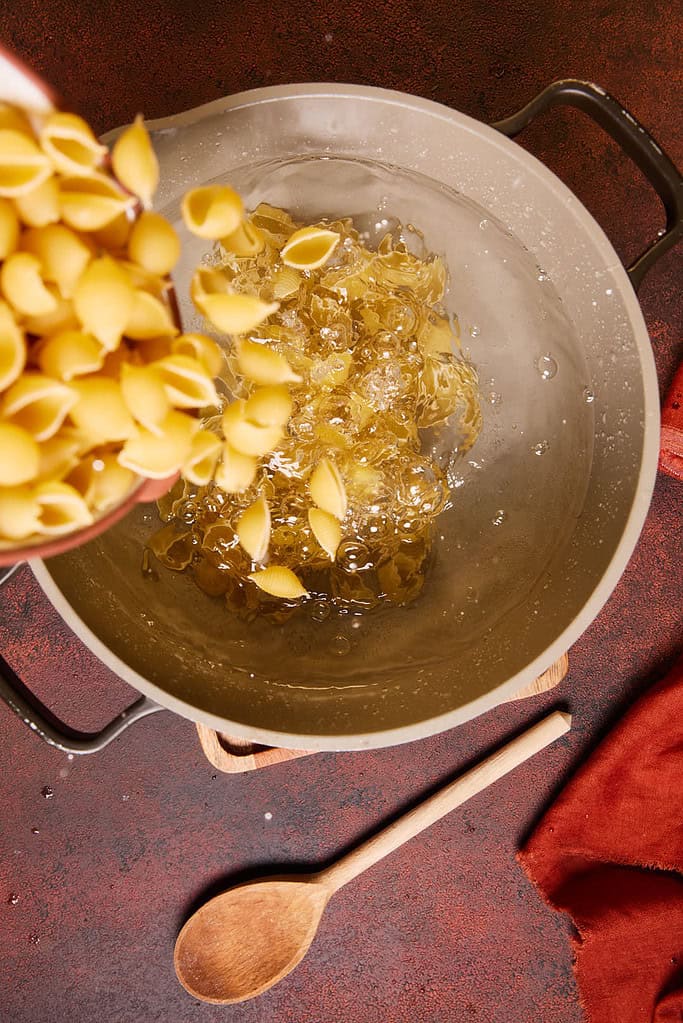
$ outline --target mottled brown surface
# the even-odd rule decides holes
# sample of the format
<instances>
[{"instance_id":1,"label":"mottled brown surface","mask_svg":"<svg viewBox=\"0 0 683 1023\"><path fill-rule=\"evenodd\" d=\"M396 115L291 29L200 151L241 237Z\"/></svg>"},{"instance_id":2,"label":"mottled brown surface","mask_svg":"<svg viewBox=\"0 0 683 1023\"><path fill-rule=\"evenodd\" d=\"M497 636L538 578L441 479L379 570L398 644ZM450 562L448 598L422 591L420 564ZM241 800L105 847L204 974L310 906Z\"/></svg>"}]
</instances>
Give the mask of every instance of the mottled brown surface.
<instances>
[{"instance_id":1,"label":"mottled brown surface","mask_svg":"<svg viewBox=\"0 0 683 1023\"><path fill-rule=\"evenodd\" d=\"M0 1019L5 1023L148 1023L230 1019L242 1023L432 1023L579 1023L582 1017L571 972L566 923L545 908L513 859L516 845L567 773L638 691L670 662L683 639L682 484L660 477L644 533L626 574L599 619L574 648L569 679L535 705L539 713L564 697L576 714L573 734L364 876L333 900L311 953L293 975L253 1004L226 1009L198 1005L178 987L172 970L172 942L191 905L240 871L324 859L528 720L530 703L508 705L456 731L394 750L312 757L243 777L216 776L200 754L193 725L167 713L146 720L100 755L75 761L44 746L0 706L0 801ZM160 116L240 89L296 80L341 80L394 87L447 103L483 120L505 116L554 78L567 74L594 79L618 96L683 164L680 106L682 33L669 4L604 0L491 3L393 0L332 2L171 2L88 4L30 1L0 5L0 37L37 66L103 131L141 111ZM103 723L130 695L71 637L23 569L0 595L0 649L36 689L83 727ZM625 258L633 256L660 225L661 211L640 177L605 138L576 112L556 112L526 131L523 142L564 178L602 223ZM641 295L664 389L681 354L680 255L671 252L646 282ZM51 800L40 795L45 784L55 789Z\"/></svg>"}]
</instances>

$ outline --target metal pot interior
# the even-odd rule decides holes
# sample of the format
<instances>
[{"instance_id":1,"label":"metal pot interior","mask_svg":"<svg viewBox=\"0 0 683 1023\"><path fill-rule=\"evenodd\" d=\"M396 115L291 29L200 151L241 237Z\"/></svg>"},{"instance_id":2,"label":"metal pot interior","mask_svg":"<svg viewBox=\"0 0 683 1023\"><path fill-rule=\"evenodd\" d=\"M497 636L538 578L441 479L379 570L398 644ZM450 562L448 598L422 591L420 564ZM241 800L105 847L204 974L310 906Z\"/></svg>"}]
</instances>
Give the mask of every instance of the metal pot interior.
<instances>
[{"instance_id":1,"label":"metal pot interior","mask_svg":"<svg viewBox=\"0 0 683 1023\"><path fill-rule=\"evenodd\" d=\"M178 202L186 187L226 179L241 192L248 208L261 200L286 207L303 220L350 214L379 239L391 218L420 227L431 250L444 255L451 274L447 308L458 315L463 341L479 371L484 419L483 433L468 456L451 464L452 505L440 518L433 568L422 595L409 608L384 610L359 618L333 615L319 623L306 612L280 628L262 622L246 625L229 616L220 599L205 596L188 577L159 568L154 577L140 569L145 541L158 522L154 506L139 507L105 535L36 569L39 579L68 622L128 681L190 717L267 742L314 748L349 748L403 741L462 721L542 671L592 620L622 572L646 514L656 463L657 391L647 333L625 274L602 232L568 190L523 150L486 127L431 103L379 90L307 85L248 93L151 126L164 181L158 207L179 227L185 246L176 281L186 326L201 327L186 298L188 277L207 245L186 235L179 221Z\"/></svg>"}]
</instances>

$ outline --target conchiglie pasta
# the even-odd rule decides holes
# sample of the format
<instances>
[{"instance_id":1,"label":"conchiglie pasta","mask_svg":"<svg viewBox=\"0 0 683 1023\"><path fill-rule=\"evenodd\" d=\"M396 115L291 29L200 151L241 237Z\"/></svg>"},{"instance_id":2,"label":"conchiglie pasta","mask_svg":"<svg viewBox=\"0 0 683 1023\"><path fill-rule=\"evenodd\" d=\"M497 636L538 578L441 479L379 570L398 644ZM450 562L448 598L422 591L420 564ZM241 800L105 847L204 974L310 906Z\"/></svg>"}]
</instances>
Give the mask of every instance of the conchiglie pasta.
<instances>
[{"instance_id":1,"label":"conchiglie pasta","mask_svg":"<svg viewBox=\"0 0 683 1023\"><path fill-rule=\"evenodd\" d=\"M215 240L232 234L239 226L244 212L241 198L231 187L223 185L210 185L196 188L186 193L181 204L181 211L186 227L194 234L205 239Z\"/></svg>"},{"instance_id":2,"label":"conchiglie pasta","mask_svg":"<svg viewBox=\"0 0 683 1023\"><path fill-rule=\"evenodd\" d=\"M221 438L209 430L201 429L193 435L190 453L182 466L182 476L188 481L198 486L205 486L213 479L218 459L223 446Z\"/></svg>"},{"instance_id":3,"label":"conchiglie pasta","mask_svg":"<svg viewBox=\"0 0 683 1023\"><path fill-rule=\"evenodd\" d=\"M41 275L41 264L39 259L30 253L22 252L15 252L4 261L0 273L0 285L4 296L18 313L26 315L43 315L52 313L56 309L57 301L46 287Z\"/></svg>"},{"instance_id":4,"label":"conchiglie pasta","mask_svg":"<svg viewBox=\"0 0 683 1023\"><path fill-rule=\"evenodd\" d=\"M109 252L125 250L133 226L132 209L128 208L117 214L113 219L100 229L90 232L88 236L96 243Z\"/></svg>"},{"instance_id":5,"label":"conchiglie pasta","mask_svg":"<svg viewBox=\"0 0 683 1023\"><path fill-rule=\"evenodd\" d=\"M84 329L95 336L109 352L117 347L131 316L135 299L135 292L125 271L111 257L105 256L94 260L89 264L76 285L73 297L75 311Z\"/></svg>"},{"instance_id":6,"label":"conchiglie pasta","mask_svg":"<svg viewBox=\"0 0 683 1023\"><path fill-rule=\"evenodd\" d=\"M319 227L304 227L294 232L281 250L281 258L286 265L293 268L303 270L312 270L317 269L324 265L330 257L339 243L340 235L333 231Z\"/></svg>"},{"instance_id":7,"label":"conchiglie pasta","mask_svg":"<svg viewBox=\"0 0 683 1023\"><path fill-rule=\"evenodd\" d=\"M30 433L36 441L44 441L54 435L59 429L77 400L77 396L71 387L59 381L38 373L24 373L5 393L0 404L0 411L5 419Z\"/></svg>"},{"instance_id":8,"label":"conchiglie pasta","mask_svg":"<svg viewBox=\"0 0 683 1023\"><path fill-rule=\"evenodd\" d=\"M54 168L64 175L86 176L91 174L102 162L107 152L107 148L98 142L89 126L82 118L75 114L58 111L48 116L43 123L40 132L40 142L43 149L50 159Z\"/></svg>"},{"instance_id":9,"label":"conchiglie pasta","mask_svg":"<svg viewBox=\"0 0 683 1023\"><path fill-rule=\"evenodd\" d=\"M259 388L247 399L245 407L245 418L261 426L285 426L292 413L293 403L288 388L284 385L273 385Z\"/></svg>"},{"instance_id":10,"label":"conchiglie pasta","mask_svg":"<svg viewBox=\"0 0 683 1023\"><path fill-rule=\"evenodd\" d=\"M55 304L52 311L41 315L25 316L22 321L22 325L27 334L43 336L65 331L78 329L80 325L71 301L62 297L54 284L48 283L46 289L53 299Z\"/></svg>"},{"instance_id":11,"label":"conchiglie pasta","mask_svg":"<svg viewBox=\"0 0 683 1023\"><path fill-rule=\"evenodd\" d=\"M0 129L0 196L14 198L31 191L37 187L51 175L52 169L49 160L32 139L22 132L10 129Z\"/></svg>"},{"instance_id":12,"label":"conchiglie pasta","mask_svg":"<svg viewBox=\"0 0 683 1023\"><path fill-rule=\"evenodd\" d=\"M103 174L98 173L88 178L72 177L62 179L60 183L60 208L63 221L69 226L77 230L87 232L99 231L111 223L135 203L134 197L125 195L112 180Z\"/></svg>"},{"instance_id":13,"label":"conchiglie pasta","mask_svg":"<svg viewBox=\"0 0 683 1023\"><path fill-rule=\"evenodd\" d=\"M249 579L255 583L261 590L274 597L290 600L295 600L310 596L297 577L288 567L274 565L249 575Z\"/></svg>"},{"instance_id":14,"label":"conchiglie pasta","mask_svg":"<svg viewBox=\"0 0 683 1023\"><path fill-rule=\"evenodd\" d=\"M277 352L266 344L261 344L248 340L242 340L239 345L237 351L237 362L240 372L249 380L256 384L265 385L279 384L291 382L300 382L302 378L293 372L285 357Z\"/></svg>"},{"instance_id":15,"label":"conchiglie pasta","mask_svg":"<svg viewBox=\"0 0 683 1023\"><path fill-rule=\"evenodd\" d=\"M0 546L9 541L16 542L25 539L40 530L40 508L31 488L26 486L6 487L0 486Z\"/></svg>"},{"instance_id":16,"label":"conchiglie pasta","mask_svg":"<svg viewBox=\"0 0 683 1023\"><path fill-rule=\"evenodd\" d=\"M27 349L23 332L17 324L10 308L6 303L0 300L0 393L16 381L23 370L26 360Z\"/></svg>"},{"instance_id":17,"label":"conchiglie pasta","mask_svg":"<svg viewBox=\"0 0 683 1023\"><path fill-rule=\"evenodd\" d=\"M168 397L172 404L179 408L199 408L218 404L218 397L213 380L199 360L183 355L171 355L152 364L152 368L162 380Z\"/></svg>"},{"instance_id":18,"label":"conchiglie pasta","mask_svg":"<svg viewBox=\"0 0 683 1023\"><path fill-rule=\"evenodd\" d=\"M262 232L250 220L243 220L233 232L227 236L220 239L222 246L230 253L242 257L252 257L258 255L265 247L265 240Z\"/></svg>"},{"instance_id":19,"label":"conchiglie pasta","mask_svg":"<svg viewBox=\"0 0 683 1023\"><path fill-rule=\"evenodd\" d=\"M173 340L171 347L173 354L189 356L198 360L212 377L218 377L225 363L225 357L223 351L217 343L205 335L194 333L180 335Z\"/></svg>"},{"instance_id":20,"label":"conchiglie pasta","mask_svg":"<svg viewBox=\"0 0 683 1023\"><path fill-rule=\"evenodd\" d=\"M161 433L161 424L166 418L171 410L171 406L162 377L150 366L132 366L123 364L120 381L123 398L130 413L141 425L151 432L157 434Z\"/></svg>"},{"instance_id":21,"label":"conchiglie pasta","mask_svg":"<svg viewBox=\"0 0 683 1023\"><path fill-rule=\"evenodd\" d=\"M134 298L131 310L123 332L127 336L136 340L146 340L160 336L173 336L179 332L174 323L168 306L157 298L145 291L139 289L134 292Z\"/></svg>"},{"instance_id":22,"label":"conchiglie pasta","mask_svg":"<svg viewBox=\"0 0 683 1023\"><path fill-rule=\"evenodd\" d=\"M190 455L193 435L199 428L199 422L184 413L172 410L160 425L160 434L141 429L125 443L118 457L120 464L143 476L155 479L163 479L179 471Z\"/></svg>"},{"instance_id":23,"label":"conchiglie pasta","mask_svg":"<svg viewBox=\"0 0 683 1023\"><path fill-rule=\"evenodd\" d=\"M61 224L50 224L43 227L26 231L21 238L21 248L37 257L40 261L43 279L48 282L55 283L63 297L70 298L73 294L75 286L94 254L92 246L73 231Z\"/></svg>"},{"instance_id":24,"label":"conchiglie pasta","mask_svg":"<svg viewBox=\"0 0 683 1023\"><path fill-rule=\"evenodd\" d=\"M135 423L123 397L121 386L117 381L102 376L73 381L71 385L78 399L70 411L70 418L82 434L90 439L91 447L117 441L124 441L136 433Z\"/></svg>"},{"instance_id":25,"label":"conchiglie pasta","mask_svg":"<svg viewBox=\"0 0 683 1023\"><path fill-rule=\"evenodd\" d=\"M132 125L123 131L115 143L112 152L112 167L119 181L130 191L139 197L146 206L150 206L159 181L159 165L142 117L138 115Z\"/></svg>"},{"instance_id":26,"label":"conchiglie pasta","mask_svg":"<svg viewBox=\"0 0 683 1023\"><path fill-rule=\"evenodd\" d=\"M40 462L40 449L33 435L16 424L0 421L0 487L11 487L26 483L34 479L38 474Z\"/></svg>"},{"instance_id":27,"label":"conchiglie pasta","mask_svg":"<svg viewBox=\"0 0 683 1023\"><path fill-rule=\"evenodd\" d=\"M283 265L272 275L271 282L273 298L276 300L285 299L296 293L301 285L302 277L301 273L289 266Z\"/></svg>"},{"instance_id":28,"label":"conchiglie pasta","mask_svg":"<svg viewBox=\"0 0 683 1023\"><path fill-rule=\"evenodd\" d=\"M60 206L58 185L55 177L51 176L30 191L16 197L14 201L21 220L30 227L41 227L57 222L60 217Z\"/></svg>"},{"instance_id":29,"label":"conchiglie pasta","mask_svg":"<svg viewBox=\"0 0 683 1023\"><path fill-rule=\"evenodd\" d=\"M260 457L268 453L274 449L282 438L283 434L282 425L261 426L246 419L245 414L246 404L244 400L238 400L228 405L223 414L222 421L222 427L225 438L232 448L246 455Z\"/></svg>"},{"instance_id":30,"label":"conchiglie pasta","mask_svg":"<svg viewBox=\"0 0 683 1023\"><path fill-rule=\"evenodd\" d=\"M249 488L255 479L258 468L258 463L256 458L238 451L227 442L223 444L221 459L215 473L215 481L219 488L228 493L241 493Z\"/></svg>"},{"instance_id":31,"label":"conchiglie pasta","mask_svg":"<svg viewBox=\"0 0 683 1023\"><path fill-rule=\"evenodd\" d=\"M38 505L39 513L40 532L48 536L57 536L64 535L89 525L94 521L92 513L83 498L75 488L61 481L48 481L37 486L33 492Z\"/></svg>"},{"instance_id":32,"label":"conchiglie pasta","mask_svg":"<svg viewBox=\"0 0 683 1023\"><path fill-rule=\"evenodd\" d=\"M34 137L32 128L26 115L19 109L7 103L0 102L0 130L12 130L28 136L33 141Z\"/></svg>"},{"instance_id":33,"label":"conchiglie pasta","mask_svg":"<svg viewBox=\"0 0 683 1023\"><path fill-rule=\"evenodd\" d=\"M19 240L20 226L15 206L10 200L0 198L0 260L6 259L16 248Z\"/></svg>"},{"instance_id":34,"label":"conchiglie pasta","mask_svg":"<svg viewBox=\"0 0 683 1023\"><path fill-rule=\"evenodd\" d=\"M128 496L136 481L136 474L120 464L116 456L110 452L96 452L76 465L64 481L79 492L89 507L100 513L120 503Z\"/></svg>"},{"instance_id":35,"label":"conchiglie pasta","mask_svg":"<svg viewBox=\"0 0 683 1023\"><path fill-rule=\"evenodd\" d=\"M170 273L180 257L180 241L176 232L170 223L157 213L145 211L140 216L131 229L127 244L129 258L152 273L163 276Z\"/></svg>"},{"instance_id":36,"label":"conchiglie pasta","mask_svg":"<svg viewBox=\"0 0 683 1023\"><path fill-rule=\"evenodd\" d=\"M70 330L49 337L41 347L38 354L38 364L43 373L68 383L76 377L95 372L102 368L106 349L91 335L80 331Z\"/></svg>"},{"instance_id":37,"label":"conchiglie pasta","mask_svg":"<svg viewBox=\"0 0 683 1023\"><path fill-rule=\"evenodd\" d=\"M52 437L40 444L40 460L36 480L40 482L52 479L61 479L76 466L83 442L75 432L65 427Z\"/></svg>"},{"instance_id":38,"label":"conchiglie pasta","mask_svg":"<svg viewBox=\"0 0 683 1023\"><path fill-rule=\"evenodd\" d=\"M218 330L231 335L240 335L253 330L279 308L279 302L268 303L253 295L241 294L208 294L195 299L195 303L203 314Z\"/></svg>"}]
</instances>

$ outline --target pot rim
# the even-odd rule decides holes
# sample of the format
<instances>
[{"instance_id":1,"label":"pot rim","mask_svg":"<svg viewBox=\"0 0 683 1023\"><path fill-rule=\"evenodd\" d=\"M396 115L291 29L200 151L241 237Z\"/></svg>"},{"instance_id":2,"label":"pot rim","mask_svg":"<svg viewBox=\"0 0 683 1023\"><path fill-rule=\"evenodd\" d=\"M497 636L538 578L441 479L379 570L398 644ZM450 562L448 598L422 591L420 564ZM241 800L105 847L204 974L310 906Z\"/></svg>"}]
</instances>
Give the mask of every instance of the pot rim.
<instances>
[{"instance_id":1,"label":"pot rim","mask_svg":"<svg viewBox=\"0 0 683 1023\"><path fill-rule=\"evenodd\" d=\"M589 235L614 279L630 322L639 357L644 399L642 454L632 504L621 537L605 572L578 614L541 654L501 685L458 708L401 727L356 734L296 734L234 722L198 708L165 691L130 668L99 639L74 611L53 579L46 564L37 558L28 562L43 591L70 628L101 661L127 683L173 712L220 732L239 735L255 743L316 751L328 751L379 748L413 741L453 728L491 709L532 681L562 655L589 627L614 590L638 541L650 504L656 476L659 448L659 394L655 363L645 321L624 266L603 230L573 192L539 160L490 126L439 103L394 90L340 83L301 83L247 90L174 115L146 122L152 132L181 126L212 114L273 101L324 97L376 100L399 105L456 124L465 131L483 137L502 152L524 162L527 171L541 180L563 206L571 205L578 227ZM120 128L103 135L105 141L116 136Z\"/></svg>"}]
</instances>

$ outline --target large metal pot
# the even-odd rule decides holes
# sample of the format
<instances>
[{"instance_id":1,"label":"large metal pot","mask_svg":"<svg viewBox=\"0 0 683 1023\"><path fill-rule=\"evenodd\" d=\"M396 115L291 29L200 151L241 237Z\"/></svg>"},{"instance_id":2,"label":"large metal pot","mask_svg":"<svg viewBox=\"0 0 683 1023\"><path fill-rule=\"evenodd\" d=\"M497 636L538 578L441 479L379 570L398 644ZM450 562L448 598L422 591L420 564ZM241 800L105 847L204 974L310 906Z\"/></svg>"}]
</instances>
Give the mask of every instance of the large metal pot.
<instances>
[{"instance_id":1,"label":"large metal pot","mask_svg":"<svg viewBox=\"0 0 683 1023\"><path fill-rule=\"evenodd\" d=\"M215 179L230 180L250 202L264 199L307 215L352 214L412 221L425 231L430 249L445 253L453 278L447 302L458 317L481 378L485 404L484 430L468 461L452 466L453 506L442 518L437 560L423 595L410 608L366 616L354 630L344 620L246 626L229 617L220 601L204 596L187 577L160 571L156 580L142 574L141 559L153 512L140 508L88 546L31 566L42 588L70 627L100 659L145 696L132 716L148 713L157 704L216 729L266 744L309 749L352 749L394 744L438 732L473 717L528 683L571 645L595 617L624 570L646 516L657 466L659 423L657 383L650 342L634 291L656 258L682 235L682 178L660 148L621 106L594 85L560 81L517 115L492 127L423 99L377 89L338 85L288 86L247 92L150 125L163 170L159 208L177 222L179 197L187 187ZM539 112L560 102L580 106L611 133L648 176L667 208L667 230L628 271L584 206L549 170L509 139ZM202 253L189 243L176 282L182 295L185 275ZM15 709L36 720L23 695L10 694L6 680L3 689ZM121 729L118 721L98 743Z\"/></svg>"}]
</instances>

